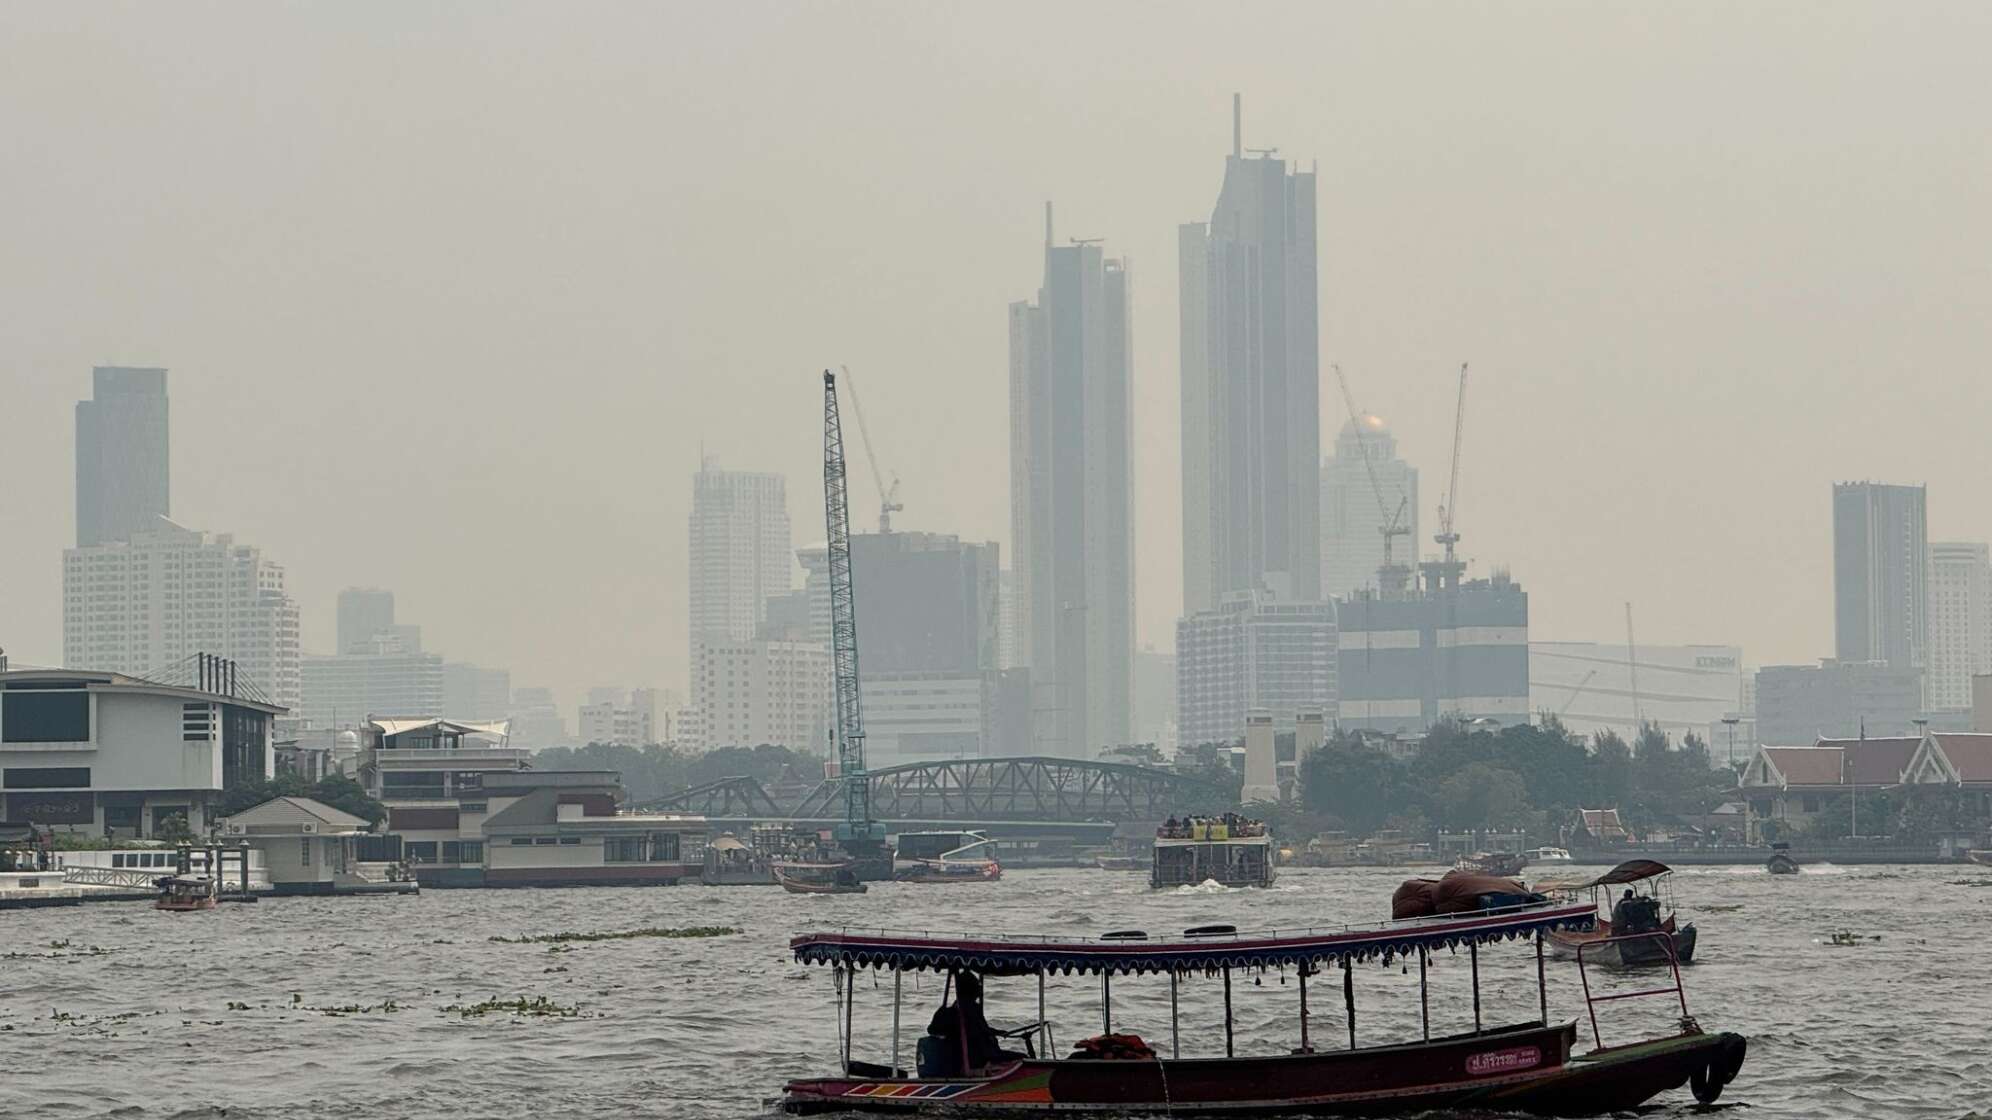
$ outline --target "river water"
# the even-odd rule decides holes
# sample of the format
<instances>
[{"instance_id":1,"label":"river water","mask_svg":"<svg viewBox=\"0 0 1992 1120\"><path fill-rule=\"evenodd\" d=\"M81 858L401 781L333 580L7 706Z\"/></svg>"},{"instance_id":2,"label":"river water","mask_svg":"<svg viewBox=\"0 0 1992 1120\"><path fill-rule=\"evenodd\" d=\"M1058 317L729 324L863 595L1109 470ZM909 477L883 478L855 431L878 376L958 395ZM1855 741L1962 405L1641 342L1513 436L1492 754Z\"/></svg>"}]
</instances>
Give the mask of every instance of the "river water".
<instances>
[{"instance_id":1,"label":"river water","mask_svg":"<svg viewBox=\"0 0 1992 1120\"><path fill-rule=\"evenodd\" d=\"M182 916L127 903L0 913L0 1117L450 1118L759 1117L787 1077L832 1071L838 1051L832 973L794 965L785 950L791 931L854 924L939 931L1166 932L1221 921L1245 929L1367 922L1383 917L1402 869L1286 870L1274 889L1147 891L1143 875L1089 870L1013 871L995 885L876 885L864 896L791 896L770 888L624 888L424 892L421 896L274 900ZM1680 917L1701 927L1699 961L1685 971L1690 1010L1706 1028L1749 1035L1749 1060L1721 1102L1747 1104L1747 1117L1992 1118L1992 874L1972 867L1812 867L1797 877L1771 877L1758 868L1685 868L1673 880ZM1283 1052L1299 1043L1299 999L1294 977L1237 978L1239 1052ZM1357 966L1357 1030L1365 1043L1417 1037L1417 967ZM1482 950L1487 1023L1535 1017L1534 954L1518 944ZM1113 987L1115 1029L1138 1032L1166 1054L1170 1038L1166 980L1120 977ZM1222 1053L1221 988L1201 980L1183 983L1181 1044L1185 1055ZM1059 1048L1100 1028L1098 979L1054 979L1048 992ZM884 1063L891 1050L891 975L859 980L855 1054ZM1472 1025L1466 956L1438 958L1431 975L1435 1033ZM1678 1010L1659 999L1603 1004L1599 1023L1606 1045L1668 1030ZM508 944L492 936L728 925L743 932L711 938ZM1315 1045L1347 1044L1337 976L1310 984ZM989 1017L1000 1025L1036 1019L1035 980L990 980ZM1580 1049L1593 1045L1573 963L1550 961L1551 1017L1580 1019ZM940 997L937 979L906 979L903 1060ZM558 1014L451 1011L491 999L549 1000ZM1695 1106L1685 1089L1662 1097L1654 1116L1686 1116ZM1874 939L1849 948L1829 943L1836 928Z\"/></svg>"}]
</instances>

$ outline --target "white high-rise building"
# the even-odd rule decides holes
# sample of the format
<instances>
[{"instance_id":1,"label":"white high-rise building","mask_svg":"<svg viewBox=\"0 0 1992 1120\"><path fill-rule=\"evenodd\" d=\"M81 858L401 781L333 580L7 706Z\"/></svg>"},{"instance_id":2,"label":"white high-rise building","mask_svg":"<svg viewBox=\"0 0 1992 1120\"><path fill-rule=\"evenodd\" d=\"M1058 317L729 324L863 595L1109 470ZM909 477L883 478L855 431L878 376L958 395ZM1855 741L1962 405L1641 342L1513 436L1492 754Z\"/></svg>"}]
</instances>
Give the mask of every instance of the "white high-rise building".
<instances>
[{"instance_id":1,"label":"white high-rise building","mask_svg":"<svg viewBox=\"0 0 1992 1120\"><path fill-rule=\"evenodd\" d=\"M696 673L702 641L739 642L753 639L765 616L767 599L792 590L794 566L784 478L777 474L720 470L710 457L693 477L693 507L689 522L689 633L691 661Z\"/></svg>"},{"instance_id":2,"label":"white high-rise building","mask_svg":"<svg viewBox=\"0 0 1992 1120\"><path fill-rule=\"evenodd\" d=\"M700 643L692 690L697 726L685 730L696 737L696 749L773 744L821 754L827 749L827 734L832 722L832 668L830 652L815 642L751 638L738 641L710 639Z\"/></svg>"},{"instance_id":3,"label":"white high-rise building","mask_svg":"<svg viewBox=\"0 0 1992 1120\"><path fill-rule=\"evenodd\" d=\"M154 527L132 533L128 539L68 549L64 553L64 667L142 676L203 652L236 661L242 677L274 705L296 709L300 699L299 611L285 591L283 567L264 559L257 548L236 544L230 535L192 531L160 517Z\"/></svg>"},{"instance_id":4,"label":"white high-rise building","mask_svg":"<svg viewBox=\"0 0 1992 1120\"><path fill-rule=\"evenodd\" d=\"M1934 542L1929 545L1930 565L1928 581L1928 660L1925 675L1925 703L1928 708L1958 710L1971 708L1971 676L1992 672L1992 547L1980 542Z\"/></svg>"},{"instance_id":5,"label":"white high-rise building","mask_svg":"<svg viewBox=\"0 0 1992 1120\"><path fill-rule=\"evenodd\" d=\"M1324 461L1321 471L1321 590L1324 597L1347 598L1358 590L1378 588L1377 572L1384 562L1383 526L1392 518L1407 533L1392 539L1391 563L1411 567L1417 560L1419 495L1417 470L1397 456L1394 438L1379 416L1366 415L1343 426L1332 456Z\"/></svg>"},{"instance_id":6,"label":"white high-rise building","mask_svg":"<svg viewBox=\"0 0 1992 1120\"><path fill-rule=\"evenodd\" d=\"M1054 244L1048 207L1043 279L1036 302L1019 301L1009 306L1011 427L1012 565L1015 590L1026 612L1015 656L1030 669L1032 741L1038 754L1091 759L1099 749L1128 742L1132 697L1134 570L1131 464L1131 358L1129 346L1129 275L1123 260L1108 259L1095 243Z\"/></svg>"},{"instance_id":7,"label":"white high-rise building","mask_svg":"<svg viewBox=\"0 0 1992 1120\"><path fill-rule=\"evenodd\" d=\"M1218 607L1179 620L1176 659L1177 733L1181 744L1230 743L1245 734L1246 716L1253 711L1269 712L1281 730L1292 729L1303 711L1334 717L1338 700L1336 611L1333 603L1283 600L1266 591L1244 591L1227 594Z\"/></svg>"},{"instance_id":8,"label":"white high-rise building","mask_svg":"<svg viewBox=\"0 0 1992 1120\"><path fill-rule=\"evenodd\" d=\"M638 747L665 740L659 733L656 689L637 689L626 693L620 688L590 690L590 702L581 707L579 715L579 739L584 743L603 743Z\"/></svg>"},{"instance_id":9,"label":"white high-rise building","mask_svg":"<svg viewBox=\"0 0 1992 1120\"><path fill-rule=\"evenodd\" d=\"M467 714L445 711L445 668L441 656L400 648L390 632L382 632L371 653L354 651L333 655L307 655L302 658L301 700L295 715L314 728L359 728L375 718L467 718Z\"/></svg>"}]
</instances>

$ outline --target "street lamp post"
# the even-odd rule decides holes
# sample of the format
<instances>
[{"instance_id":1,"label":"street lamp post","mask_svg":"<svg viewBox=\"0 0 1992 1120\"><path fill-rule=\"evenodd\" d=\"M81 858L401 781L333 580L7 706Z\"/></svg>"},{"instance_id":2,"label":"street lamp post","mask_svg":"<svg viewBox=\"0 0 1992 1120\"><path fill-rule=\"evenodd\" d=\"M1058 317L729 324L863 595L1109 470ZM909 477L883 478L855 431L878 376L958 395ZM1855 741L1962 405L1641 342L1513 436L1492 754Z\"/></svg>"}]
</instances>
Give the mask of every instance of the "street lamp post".
<instances>
[{"instance_id":1,"label":"street lamp post","mask_svg":"<svg viewBox=\"0 0 1992 1120\"><path fill-rule=\"evenodd\" d=\"M1736 728L1741 718L1734 716L1722 717L1721 721L1728 727L1728 745L1726 757L1726 763L1733 771Z\"/></svg>"}]
</instances>

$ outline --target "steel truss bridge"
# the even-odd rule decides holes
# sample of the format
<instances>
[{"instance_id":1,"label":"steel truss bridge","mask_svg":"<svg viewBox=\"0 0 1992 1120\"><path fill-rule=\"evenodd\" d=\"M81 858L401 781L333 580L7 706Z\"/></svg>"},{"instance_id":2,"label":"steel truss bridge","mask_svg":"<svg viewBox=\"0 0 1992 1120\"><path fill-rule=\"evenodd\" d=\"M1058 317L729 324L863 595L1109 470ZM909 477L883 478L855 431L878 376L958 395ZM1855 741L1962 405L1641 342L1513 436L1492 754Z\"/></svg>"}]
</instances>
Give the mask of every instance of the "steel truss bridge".
<instances>
[{"instance_id":1,"label":"steel truss bridge","mask_svg":"<svg viewBox=\"0 0 1992 1120\"><path fill-rule=\"evenodd\" d=\"M1032 822L1045 823L1154 822L1182 812L1220 810L1226 800L1222 792L1177 773L1139 765L1035 756L1031 757L965 759L897 765L869 772L868 784L874 818L888 822ZM828 778L793 804L783 804L753 777L730 777L649 802L644 809L700 814L709 818L812 821L842 819L843 782Z\"/></svg>"}]
</instances>

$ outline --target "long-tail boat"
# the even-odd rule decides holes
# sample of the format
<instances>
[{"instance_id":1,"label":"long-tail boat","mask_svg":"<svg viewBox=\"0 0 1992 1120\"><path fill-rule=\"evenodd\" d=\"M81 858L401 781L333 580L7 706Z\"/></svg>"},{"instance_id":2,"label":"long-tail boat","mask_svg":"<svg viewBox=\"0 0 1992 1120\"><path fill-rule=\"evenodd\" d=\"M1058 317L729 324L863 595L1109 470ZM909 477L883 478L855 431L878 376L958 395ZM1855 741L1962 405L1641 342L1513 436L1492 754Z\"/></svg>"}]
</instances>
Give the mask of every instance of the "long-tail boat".
<instances>
[{"instance_id":1,"label":"long-tail boat","mask_svg":"<svg viewBox=\"0 0 1992 1120\"><path fill-rule=\"evenodd\" d=\"M797 935L790 944L797 961L834 968L840 991L841 1073L791 1081L776 1105L793 1114L860 1112L908 1116L1029 1117L1148 1114L1182 1116L1394 1115L1457 1107L1579 1117L1629 1109L1688 1083L1699 1100L1712 1103L1742 1065L1747 1043L1735 1033L1706 1033L1689 1014L1677 967L1672 987L1594 996L1585 982L1595 1047L1579 1054L1577 1021L1550 1022L1544 973L1545 937L1553 931L1588 928L1597 920L1594 906L1534 901L1525 904L1356 927L1239 932L1230 926L1201 927L1167 939L1124 930L1093 937L961 935L846 929ZM928 1035L915 1050L920 1059L912 1075L901 1066L900 997L904 972L946 973L949 987L972 976L1038 978L1038 1023L994 1035L1023 1044L1022 1056L996 1048L997 1059L970 1069L967 1043L955 1061L943 1039ZM1299 976L1298 1050L1255 1056L1237 1054L1230 991L1234 970L1293 969ZM1419 964L1422 1036L1405 1041L1357 1045L1355 962L1406 962L1415 956ZM1529 1021L1487 1025L1481 1018L1479 951L1515 939L1534 942L1540 1015ZM1069 1057L1056 1058L1045 1006L1045 977L1051 973L1099 975L1102 1035L1078 1042ZM1114 1034L1112 984L1142 975L1166 977L1170 996L1170 1036L1166 1058L1132 1036ZM1463 950L1472 964L1474 1030L1433 1038L1426 961L1437 950ZM861 1060L852 1054L852 1006L860 968L893 972L893 1032L889 1065ZM1198 975L1224 979L1223 1056L1183 1057L1178 1008L1180 982ZM1681 1007L1676 1033L1606 1047L1598 1033L1596 1003L1637 996L1672 997ZM1307 978L1338 967L1348 1023L1348 1047L1310 1035Z\"/></svg>"},{"instance_id":2,"label":"long-tail boat","mask_svg":"<svg viewBox=\"0 0 1992 1120\"><path fill-rule=\"evenodd\" d=\"M1660 966L1693 961L1699 934L1693 922L1678 926L1672 905L1665 905L1666 915L1662 918L1664 886L1673 869L1656 861L1640 859L1623 862L1604 874L1588 880L1536 883L1536 891L1575 900L1588 890L1591 905L1607 908L1591 931L1561 930L1548 934L1549 947L1555 956L1574 959L1583 945L1595 945L1587 959L1611 967ZM1634 895L1632 904L1622 907L1610 895L1609 887L1624 886ZM1658 938L1624 938L1616 935L1657 931L1665 934L1672 944L1663 948ZM1617 924L1622 917L1624 929Z\"/></svg>"}]
</instances>

